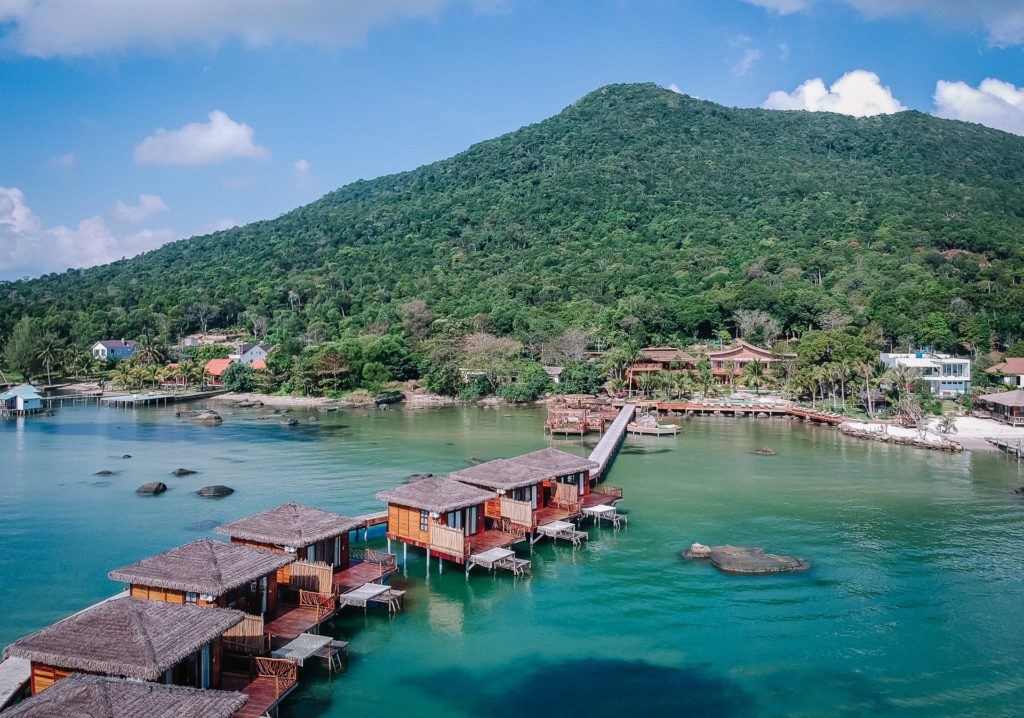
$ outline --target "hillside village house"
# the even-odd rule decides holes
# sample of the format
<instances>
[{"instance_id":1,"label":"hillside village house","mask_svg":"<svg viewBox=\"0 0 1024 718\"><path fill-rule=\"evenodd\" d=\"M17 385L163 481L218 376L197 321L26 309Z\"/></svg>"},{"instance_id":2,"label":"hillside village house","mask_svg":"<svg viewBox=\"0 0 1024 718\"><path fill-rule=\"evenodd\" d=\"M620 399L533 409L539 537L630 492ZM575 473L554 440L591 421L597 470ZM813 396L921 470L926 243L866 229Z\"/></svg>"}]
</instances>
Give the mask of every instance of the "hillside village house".
<instances>
[{"instance_id":1,"label":"hillside village house","mask_svg":"<svg viewBox=\"0 0 1024 718\"><path fill-rule=\"evenodd\" d=\"M91 348L91 352L94 359L101 361L120 361L130 358L133 354L137 343L133 340L118 339L120 340L105 340L96 342Z\"/></svg>"},{"instance_id":2,"label":"hillside village house","mask_svg":"<svg viewBox=\"0 0 1024 718\"><path fill-rule=\"evenodd\" d=\"M889 368L901 367L918 371L920 379L928 385L932 394L938 397L945 398L959 396L969 392L971 388L971 360L926 350L903 353L880 353L880 361Z\"/></svg>"},{"instance_id":3,"label":"hillside village house","mask_svg":"<svg viewBox=\"0 0 1024 718\"><path fill-rule=\"evenodd\" d=\"M635 388L635 379L642 374L658 374L662 372L683 373L691 373L696 371L703 355L707 356L717 383L721 384L728 383L728 375L731 368L734 377L742 376L745 366L756 360L761 361L766 373L777 364L796 361L796 354L774 352L738 339L730 346L714 351L707 351L705 347L698 346L682 349L667 346L647 347L642 350L643 357L625 370L626 383Z\"/></svg>"},{"instance_id":4,"label":"hillside village house","mask_svg":"<svg viewBox=\"0 0 1024 718\"><path fill-rule=\"evenodd\" d=\"M1020 388L1024 388L1024 358L1014 358L1008 358L986 370L987 373L997 375L1004 384L1011 387Z\"/></svg>"},{"instance_id":5,"label":"hillside village house","mask_svg":"<svg viewBox=\"0 0 1024 718\"><path fill-rule=\"evenodd\" d=\"M779 353L753 345L739 338L731 345L720 350L708 352L708 356L714 375L719 378L728 379L728 371L730 364L736 377L742 376L746 366L755 361L760 361L767 373L776 365L796 361L797 355L793 353Z\"/></svg>"},{"instance_id":6,"label":"hillside village house","mask_svg":"<svg viewBox=\"0 0 1024 718\"><path fill-rule=\"evenodd\" d=\"M252 366L257 362L262 362L262 366L265 367L265 361L271 348L269 345L261 344L253 344L243 343L238 345L237 351L229 355L230 360L247 365Z\"/></svg>"},{"instance_id":7,"label":"hillside village house","mask_svg":"<svg viewBox=\"0 0 1024 718\"><path fill-rule=\"evenodd\" d=\"M212 387L219 387L223 386L223 375L228 366L235 362L231 359L212 359L206 365L204 372L207 384Z\"/></svg>"}]
</instances>

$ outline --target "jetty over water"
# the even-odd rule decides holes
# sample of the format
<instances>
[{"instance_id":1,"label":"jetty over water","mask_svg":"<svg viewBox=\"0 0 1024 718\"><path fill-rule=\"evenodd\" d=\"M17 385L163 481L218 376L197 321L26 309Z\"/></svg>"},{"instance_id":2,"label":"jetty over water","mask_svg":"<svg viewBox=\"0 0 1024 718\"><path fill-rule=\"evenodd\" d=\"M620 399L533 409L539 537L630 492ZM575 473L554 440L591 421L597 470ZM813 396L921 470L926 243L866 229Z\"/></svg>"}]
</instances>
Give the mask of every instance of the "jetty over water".
<instances>
[{"instance_id":1,"label":"jetty over water","mask_svg":"<svg viewBox=\"0 0 1024 718\"><path fill-rule=\"evenodd\" d=\"M598 464L598 468L592 472L592 477L599 479L603 477L615 456L626 434L629 424L636 415L636 403L626 403L620 410L617 416L590 455L590 460Z\"/></svg>"},{"instance_id":2,"label":"jetty over water","mask_svg":"<svg viewBox=\"0 0 1024 718\"><path fill-rule=\"evenodd\" d=\"M11 657L0 662L0 709L2 709L24 693L31 676L31 666L29 660L15 657Z\"/></svg>"}]
</instances>

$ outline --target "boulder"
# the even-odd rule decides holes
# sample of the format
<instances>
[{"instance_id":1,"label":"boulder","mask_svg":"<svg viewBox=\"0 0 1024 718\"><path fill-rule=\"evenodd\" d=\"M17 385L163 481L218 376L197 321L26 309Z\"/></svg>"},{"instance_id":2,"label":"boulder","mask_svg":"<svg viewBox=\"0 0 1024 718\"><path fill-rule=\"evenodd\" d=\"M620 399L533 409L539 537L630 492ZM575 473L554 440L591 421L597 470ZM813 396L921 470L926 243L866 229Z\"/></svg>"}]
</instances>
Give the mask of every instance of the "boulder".
<instances>
[{"instance_id":1,"label":"boulder","mask_svg":"<svg viewBox=\"0 0 1024 718\"><path fill-rule=\"evenodd\" d=\"M136 493L140 495L150 496L151 495L157 495L167 490L166 484L156 481L158 482L151 482L141 485L136 489Z\"/></svg>"},{"instance_id":2,"label":"boulder","mask_svg":"<svg viewBox=\"0 0 1024 718\"><path fill-rule=\"evenodd\" d=\"M757 455L764 456L774 456L777 452L773 449L769 447L763 447L752 452Z\"/></svg>"},{"instance_id":3,"label":"boulder","mask_svg":"<svg viewBox=\"0 0 1024 718\"><path fill-rule=\"evenodd\" d=\"M280 426L289 427L297 426L299 423L298 419L291 417L289 417L280 422Z\"/></svg>"},{"instance_id":4,"label":"boulder","mask_svg":"<svg viewBox=\"0 0 1024 718\"><path fill-rule=\"evenodd\" d=\"M206 497L221 497L230 495L234 492L233 488L223 485L212 485L203 487L196 492L199 496Z\"/></svg>"},{"instance_id":5,"label":"boulder","mask_svg":"<svg viewBox=\"0 0 1024 718\"><path fill-rule=\"evenodd\" d=\"M114 472L110 470L105 469L103 470L98 471L94 474L97 476L109 476L113 475Z\"/></svg>"},{"instance_id":6,"label":"boulder","mask_svg":"<svg viewBox=\"0 0 1024 718\"><path fill-rule=\"evenodd\" d=\"M1024 495L1024 487L1020 487L1016 489L1015 488L1014 493L1018 495Z\"/></svg>"},{"instance_id":7,"label":"boulder","mask_svg":"<svg viewBox=\"0 0 1024 718\"><path fill-rule=\"evenodd\" d=\"M216 425L222 423L223 419L218 412L211 410L205 410L193 413L189 418L195 423L210 425Z\"/></svg>"},{"instance_id":8,"label":"boulder","mask_svg":"<svg viewBox=\"0 0 1024 718\"><path fill-rule=\"evenodd\" d=\"M312 416L307 419L308 423L318 423L319 419L316 416Z\"/></svg>"},{"instance_id":9,"label":"boulder","mask_svg":"<svg viewBox=\"0 0 1024 718\"><path fill-rule=\"evenodd\" d=\"M133 456L129 454L125 454L120 458L125 459L131 459L132 457Z\"/></svg>"},{"instance_id":10,"label":"boulder","mask_svg":"<svg viewBox=\"0 0 1024 718\"><path fill-rule=\"evenodd\" d=\"M747 547L726 545L713 547L707 547L700 544L695 544L682 555L688 559L709 559L713 566L724 572L741 575L760 575L791 572L807 570L810 566L809 561L788 555L769 554L759 547Z\"/></svg>"},{"instance_id":11,"label":"boulder","mask_svg":"<svg viewBox=\"0 0 1024 718\"><path fill-rule=\"evenodd\" d=\"M636 424L639 426L649 428L658 428L658 417L654 414L645 414L636 419Z\"/></svg>"},{"instance_id":12,"label":"boulder","mask_svg":"<svg viewBox=\"0 0 1024 718\"><path fill-rule=\"evenodd\" d=\"M172 471L172 475L180 477L185 476L192 475L197 473L196 471L184 468L178 468Z\"/></svg>"}]
</instances>

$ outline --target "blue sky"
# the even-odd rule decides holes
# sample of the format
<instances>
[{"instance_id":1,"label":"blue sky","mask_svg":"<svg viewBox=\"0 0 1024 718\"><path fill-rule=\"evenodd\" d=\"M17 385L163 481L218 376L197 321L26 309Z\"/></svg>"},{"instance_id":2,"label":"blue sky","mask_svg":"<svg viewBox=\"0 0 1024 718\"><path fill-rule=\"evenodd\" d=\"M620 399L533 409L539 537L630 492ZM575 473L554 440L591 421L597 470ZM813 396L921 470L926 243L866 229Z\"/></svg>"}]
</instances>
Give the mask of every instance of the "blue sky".
<instances>
[{"instance_id":1,"label":"blue sky","mask_svg":"<svg viewBox=\"0 0 1024 718\"><path fill-rule=\"evenodd\" d=\"M216 228L275 216L354 180L405 170L454 154L467 146L550 116L593 89L608 83L650 81L726 105L871 114L908 108L978 122L1024 135L1024 2L1020 0L562 0L294 0L285 4L260 0L137 0L127 6L117 0L0 0L0 280L101 263Z\"/></svg>"}]
</instances>

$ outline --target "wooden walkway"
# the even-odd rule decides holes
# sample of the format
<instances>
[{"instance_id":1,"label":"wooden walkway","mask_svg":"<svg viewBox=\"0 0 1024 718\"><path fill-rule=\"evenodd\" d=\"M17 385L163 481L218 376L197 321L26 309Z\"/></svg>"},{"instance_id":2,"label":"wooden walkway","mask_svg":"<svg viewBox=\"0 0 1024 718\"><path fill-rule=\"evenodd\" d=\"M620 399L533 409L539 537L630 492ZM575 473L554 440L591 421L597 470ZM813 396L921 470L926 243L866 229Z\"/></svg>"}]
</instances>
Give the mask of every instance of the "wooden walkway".
<instances>
[{"instance_id":1,"label":"wooden walkway","mask_svg":"<svg viewBox=\"0 0 1024 718\"><path fill-rule=\"evenodd\" d=\"M1001 451L1019 459L1024 458L1024 442L1019 439L1012 441L1002 438L987 437L986 441Z\"/></svg>"},{"instance_id":2,"label":"wooden walkway","mask_svg":"<svg viewBox=\"0 0 1024 718\"><path fill-rule=\"evenodd\" d=\"M599 479L604 476L613 460L625 436L629 424L634 418L636 411L636 403L626 403L588 458L599 464L599 468L592 472L592 477Z\"/></svg>"},{"instance_id":3,"label":"wooden walkway","mask_svg":"<svg viewBox=\"0 0 1024 718\"><path fill-rule=\"evenodd\" d=\"M324 610L305 606L292 606L281 603L273 619L267 621L264 628L264 632L272 637L276 642L293 640L303 633L311 632L334 615L335 611L324 612Z\"/></svg>"},{"instance_id":4,"label":"wooden walkway","mask_svg":"<svg viewBox=\"0 0 1024 718\"><path fill-rule=\"evenodd\" d=\"M276 707L283 699L295 689L297 682L283 681L271 676L259 676L251 680L247 678L233 680L229 674L225 673L222 682L222 689L227 690L236 690L248 695L248 701L239 711L235 713L233 718L260 718Z\"/></svg>"},{"instance_id":5,"label":"wooden walkway","mask_svg":"<svg viewBox=\"0 0 1024 718\"><path fill-rule=\"evenodd\" d=\"M763 414L769 417L790 416L805 420L837 426L847 418L831 412L787 404L777 404L697 402L678 402L660 401L643 404L653 406L659 411L684 413L691 415L705 415L746 416L755 417Z\"/></svg>"}]
</instances>

